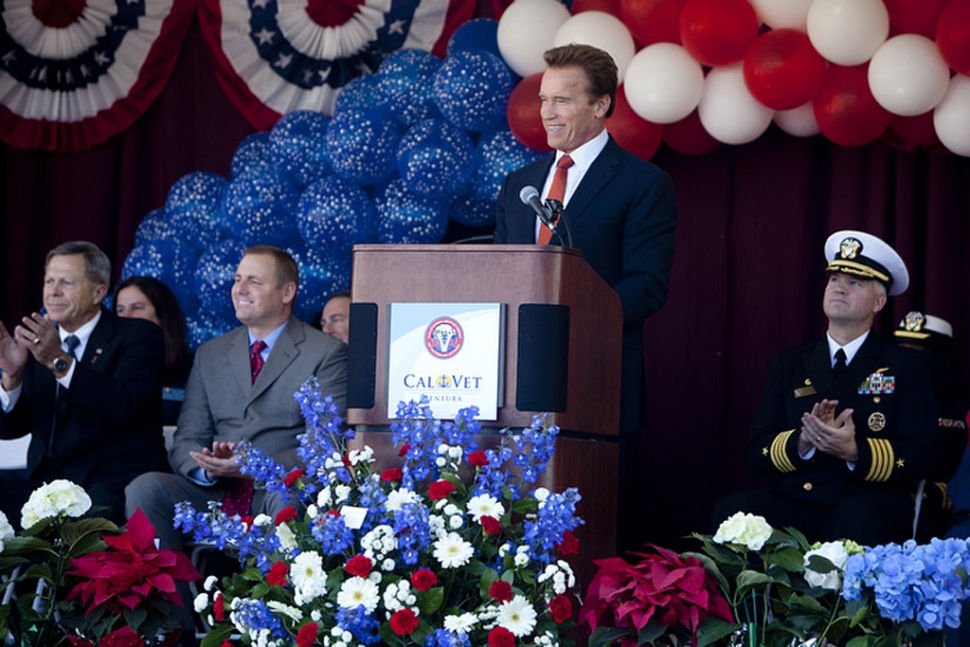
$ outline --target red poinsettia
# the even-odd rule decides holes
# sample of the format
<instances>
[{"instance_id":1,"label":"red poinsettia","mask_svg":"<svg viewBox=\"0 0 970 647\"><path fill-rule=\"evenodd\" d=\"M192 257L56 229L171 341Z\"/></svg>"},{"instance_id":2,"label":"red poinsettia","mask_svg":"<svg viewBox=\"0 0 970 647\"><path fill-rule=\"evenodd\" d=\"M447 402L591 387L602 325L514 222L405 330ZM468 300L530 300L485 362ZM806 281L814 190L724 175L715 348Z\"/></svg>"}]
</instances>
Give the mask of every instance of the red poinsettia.
<instances>
[{"instance_id":1,"label":"red poinsettia","mask_svg":"<svg viewBox=\"0 0 970 647\"><path fill-rule=\"evenodd\" d=\"M109 614L121 615L125 609L145 608L154 595L176 604L182 605L176 590L175 581L191 581L201 577L184 553L170 549L160 550L154 546L155 528L140 510L136 510L127 523L126 531L116 536L103 536L108 549L91 553L71 560L73 569L69 574L82 579L68 594L68 600L80 597L88 613L103 606Z\"/></svg>"},{"instance_id":2,"label":"red poinsettia","mask_svg":"<svg viewBox=\"0 0 970 647\"><path fill-rule=\"evenodd\" d=\"M599 626L623 627L639 632L653 617L672 630L683 626L695 637L700 621L709 616L715 616L729 622L734 622L730 607L718 588L716 581L695 557L683 557L672 551L656 546L650 546L657 554L632 553L643 559L634 565L621 558L609 558L593 561L599 568L588 588L578 621L593 631Z\"/></svg>"}]
</instances>

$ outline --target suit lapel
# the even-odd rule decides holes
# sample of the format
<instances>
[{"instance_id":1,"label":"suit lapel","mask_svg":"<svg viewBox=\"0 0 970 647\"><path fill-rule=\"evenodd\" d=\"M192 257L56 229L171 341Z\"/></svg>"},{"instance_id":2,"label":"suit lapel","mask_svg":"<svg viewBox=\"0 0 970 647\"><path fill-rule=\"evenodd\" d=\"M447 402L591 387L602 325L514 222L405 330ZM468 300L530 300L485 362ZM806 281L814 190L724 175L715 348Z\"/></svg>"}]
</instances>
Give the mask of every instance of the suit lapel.
<instances>
[{"instance_id":1,"label":"suit lapel","mask_svg":"<svg viewBox=\"0 0 970 647\"><path fill-rule=\"evenodd\" d=\"M830 397L826 394L831 394L833 387L833 379L831 365L831 359L829 354L827 338L823 337L815 347L810 354L805 357L805 369L817 393L824 397Z\"/></svg>"},{"instance_id":2,"label":"suit lapel","mask_svg":"<svg viewBox=\"0 0 970 647\"><path fill-rule=\"evenodd\" d=\"M570 199L566 212L573 224L587 213L589 207L605 185L616 175L615 166L618 162L618 145L610 138L606 146L593 162Z\"/></svg>"},{"instance_id":3,"label":"suit lapel","mask_svg":"<svg viewBox=\"0 0 970 647\"><path fill-rule=\"evenodd\" d=\"M302 342L304 338L304 333L298 321L291 316L286 326L274 345L268 359L259 374L256 381L252 386L249 398L250 402L263 393L285 370L299 354L297 344Z\"/></svg>"},{"instance_id":4,"label":"suit lapel","mask_svg":"<svg viewBox=\"0 0 970 647\"><path fill-rule=\"evenodd\" d=\"M237 381L241 393L249 393L253 388L249 358L249 341L247 328L244 326L237 329L234 333L230 343L229 356L229 360L231 372Z\"/></svg>"},{"instance_id":5,"label":"suit lapel","mask_svg":"<svg viewBox=\"0 0 970 647\"><path fill-rule=\"evenodd\" d=\"M97 366L99 361L110 352L113 342L116 338L116 322L114 315L102 309L102 315L88 340L83 356L79 360L81 364Z\"/></svg>"}]
</instances>

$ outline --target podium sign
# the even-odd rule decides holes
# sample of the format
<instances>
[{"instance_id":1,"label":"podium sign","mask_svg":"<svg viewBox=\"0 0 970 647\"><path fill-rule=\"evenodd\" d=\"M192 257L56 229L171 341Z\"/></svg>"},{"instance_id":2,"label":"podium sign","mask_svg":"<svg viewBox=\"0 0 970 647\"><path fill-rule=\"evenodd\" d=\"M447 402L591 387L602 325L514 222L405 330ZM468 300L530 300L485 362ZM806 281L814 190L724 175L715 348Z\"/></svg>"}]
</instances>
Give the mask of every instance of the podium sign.
<instances>
[{"instance_id":1,"label":"podium sign","mask_svg":"<svg viewBox=\"0 0 970 647\"><path fill-rule=\"evenodd\" d=\"M424 395L428 396L434 417L440 419L453 419L460 409L475 405L479 407L479 421L496 421L502 404L505 314L504 305L499 303L390 303L390 322L386 403L417 401ZM389 407L388 418L394 417L394 411Z\"/></svg>"}]
</instances>

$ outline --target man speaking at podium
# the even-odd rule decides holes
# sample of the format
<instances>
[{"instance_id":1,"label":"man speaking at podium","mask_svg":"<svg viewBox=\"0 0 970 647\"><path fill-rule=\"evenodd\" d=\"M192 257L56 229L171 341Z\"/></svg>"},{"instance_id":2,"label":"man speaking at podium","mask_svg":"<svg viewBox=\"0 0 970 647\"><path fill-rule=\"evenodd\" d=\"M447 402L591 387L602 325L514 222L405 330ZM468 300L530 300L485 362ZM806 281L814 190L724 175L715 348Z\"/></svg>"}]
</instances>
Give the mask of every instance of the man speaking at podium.
<instances>
[{"instance_id":1,"label":"man speaking at podium","mask_svg":"<svg viewBox=\"0 0 970 647\"><path fill-rule=\"evenodd\" d=\"M613 112L618 82L616 65L609 53L588 45L572 44L550 49L543 55L548 66L540 83L539 108L548 143L555 153L508 174L497 200L494 243L563 243L556 237L550 237L535 208L519 195L534 186L544 199L561 201L571 228L573 246L581 250L584 259L619 295L624 315L620 426L622 461L636 461L636 445L632 441L641 424L640 398L643 386L642 320L661 309L666 300L675 240L676 210L672 183L667 173L621 148L606 131L605 121ZM621 502L626 495L625 478L621 478Z\"/></svg>"}]
</instances>

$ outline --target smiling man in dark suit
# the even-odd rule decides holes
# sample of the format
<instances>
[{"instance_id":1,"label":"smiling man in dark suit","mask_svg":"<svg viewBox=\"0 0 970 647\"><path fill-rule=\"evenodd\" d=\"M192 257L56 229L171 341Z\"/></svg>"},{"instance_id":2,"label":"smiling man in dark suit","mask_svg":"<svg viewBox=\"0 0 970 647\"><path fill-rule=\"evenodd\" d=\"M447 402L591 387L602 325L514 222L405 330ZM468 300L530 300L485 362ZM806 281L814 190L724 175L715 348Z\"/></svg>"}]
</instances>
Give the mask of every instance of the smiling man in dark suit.
<instances>
[{"instance_id":1,"label":"smiling man in dark suit","mask_svg":"<svg viewBox=\"0 0 970 647\"><path fill-rule=\"evenodd\" d=\"M556 237L549 238L534 211L520 200L520 191L527 186L537 187L543 197L561 202L571 224L574 246L582 251L584 260L618 293L623 311L620 430L621 442L620 502L642 486L632 480L638 473L639 451L636 443L641 420L644 369L643 346L643 320L659 310L666 301L675 241L676 209L672 182L665 172L621 148L606 131L606 120L614 111L618 81L616 64L607 52L588 45L571 44L548 50L544 56L548 68L542 75L538 106L549 144L555 153L508 174L497 200L494 243L559 243ZM620 515L620 546L635 547L642 538L639 529L623 527L643 515Z\"/></svg>"},{"instance_id":2,"label":"smiling man in dark suit","mask_svg":"<svg viewBox=\"0 0 970 647\"><path fill-rule=\"evenodd\" d=\"M20 508L33 489L54 479L66 478L86 488L95 505L109 506L108 516L119 523L124 521L124 488L131 479L143 472L166 467L162 432L160 392L165 351L161 328L149 321L120 319L101 306L110 278L110 260L93 243L78 241L61 244L47 255L42 301L48 314L33 313L10 331L0 322L0 437L9 439L31 434L26 479L5 481L0 507L12 522L20 519Z\"/></svg>"}]
</instances>

